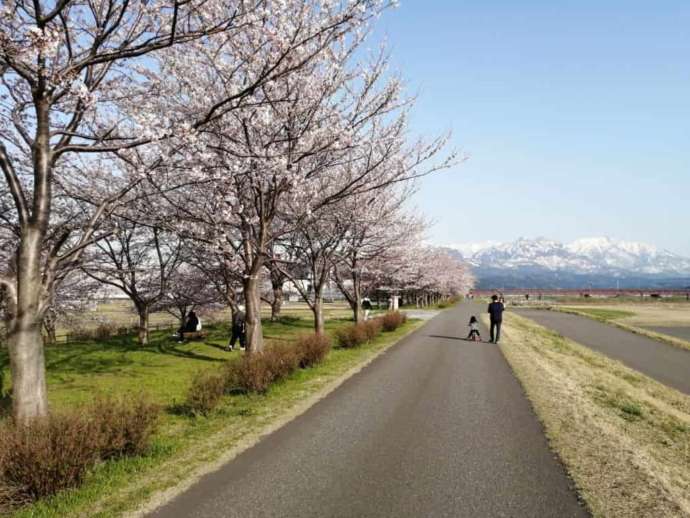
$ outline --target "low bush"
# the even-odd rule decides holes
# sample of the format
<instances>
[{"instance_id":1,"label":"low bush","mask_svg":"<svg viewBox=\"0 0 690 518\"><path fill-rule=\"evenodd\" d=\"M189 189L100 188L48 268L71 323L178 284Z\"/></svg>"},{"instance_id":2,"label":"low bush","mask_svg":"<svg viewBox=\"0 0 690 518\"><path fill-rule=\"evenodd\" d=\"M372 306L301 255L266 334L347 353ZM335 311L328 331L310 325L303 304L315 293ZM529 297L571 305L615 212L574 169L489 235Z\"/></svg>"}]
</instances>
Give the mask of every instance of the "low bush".
<instances>
[{"instance_id":1,"label":"low bush","mask_svg":"<svg viewBox=\"0 0 690 518\"><path fill-rule=\"evenodd\" d=\"M115 334L118 336L124 336L136 334L137 330L134 328L127 326L117 326L115 329Z\"/></svg>"},{"instance_id":2,"label":"low bush","mask_svg":"<svg viewBox=\"0 0 690 518\"><path fill-rule=\"evenodd\" d=\"M329 337L325 335L314 334L300 336L297 340L294 347L298 355L300 368L309 368L321 362L327 355L331 348L331 342Z\"/></svg>"},{"instance_id":3,"label":"low bush","mask_svg":"<svg viewBox=\"0 0 690 518\"><path fill-rule=\"evenodd\" d=\"M274 344L267 347L263 353L263 360L266 364L266 368L270 374L271 381L275 381L286 378L296 370L300 365L300 354L294 344Z\"/></svg>"},{"instance_id":4,"label":"low bush","mask_svg":"<svg viewBox=\"0 0 690 518\"><path fill-rule=\"evenodd\" d=\"M387 313L382 317L382 326L384 331L389 332L396 330L399 327L406 322L406 315L403 314L397 311Z\"/></svg>"},{"instance_id":5,"label":"low bush","mask_svg":"<svg viewBox=\"0 0 690 518\"><path fill-rule=\"evenodd\" d=\"M115 336L117 332L117 328L114 324L110 323L100 323L96 328L93 333L94 339L101 341L107 340Z\"/></svg>"},{"instance_id":6,"label":"low bush","mask_svg":"<svg viewBox=\"0 0 690 518\"><path fill-rule=\"evenodd\" d=\"M366 321L362 323L368 341L371 341L381 333L383 325L382 318L375 318Z\"/></svg>"},{"instance_id":7,"label":"low bush","mask_svg":"<svg viewBox=\"0 0 690 518\"><path fill-rule=\"evenodd\" d=\"M158 417L158 408L141 399L129 404L123 400L101 399L79 412L52 415L23 425L16 425L9 420L0 427L0 509L8 509L15 505L26 503L80 484L88 470L98 461L114 457L139 454L147 448Z\"/></svg>"},{"instance_id":8,"label":"low bush","mask_svg":"<svg viewBox=\"0 0 690 518\"><path fill-rule=\"evenodd\" d=\"M330 349L330 341L327 337L315 335L306 335L299 338L295 343L287 344L272 344L266 347L263 352L245 355L237 361L227 363L223 370L224 387L226 392L241 392L264 393L268 390L271 384L287 377L299 368L307 368L323 360Z\"/></svg>"},{"instance_id":9,"label":"low bush","mask_svg":"<svg viewBox=\"0 0 690 518\"><path fill-rule=\"evenodd\" d=\"M95 423L100 445L100 459L107 459L116 457L140 455L148 449L152 435L155 431L160 411L159 407L143 397L139 397L130 402L124 399L106 398L98 398L93 406L93 413L96 417Z\"/></svg>"},{"instance_id":10,"label":"low bush","mask_svg":"<svg viewBox=\"0 0 690 518\"><path fill-rule=\"evenodd\" d=\"M367 330L363 323L359 323L346 326L337 330L336 333L336 339L339 346L345 348L353 348L365 343L368 339L368 335Z\"/></svg>"},{"instance_id":11,"label":"low bush","mask_svg":"<svg viewBox=\"0 0 690 518\"><path fill-rule=\"evenodd\" d=\"M186 407L192 415L208 415L219 403L225 391L226 383L226 376L222 373L215 373L204 371L198 373L193 379L187 396Z\"/></svg>"},{"instance_id":12,"label":"low bush","mask_svg":"<svg viewBox=\"0 0 690 518\"><path fill-rule=\"evenodd\" d=\"M74 342L89 341L94 339L95 335L94 330L81 327L74 327L69 331L67 339L68 342Z\"/></svg>"},{"instance_id":13,"label":"low bush","mask_svg":"<svg viewBox=\"0 0 690 518\"><path fill-rule=\"evenodd\" d=\"M244 355L239 362L235 363L236 368L232 371L233 375L229 378L230 382L230 386L225 388L235 389L238 388L243 391L250 392L263 393L267 391L270 385L275 379L269 367L269 362L266 362L265 353L255 353Z\"/></svg>"},{"instance_id":14,"label":"low bush","mask_svg":"<svg viewBox=\"0 0 690 518\"><path fill-rule=\"evenodd\" d=\"M27 425L13 425L7 422L0 433L2 437L0 443L2 451L0 455L3 486L10 488L14 498L33 500L53 494L61 490L78 485L82 480L87 470L98 460L99 448L99 437L93 433L93 422L86 417L74 415L61 415L36 420Z\"/></svg>"},{"instance_id":15,"label":"low bush","mask_svg":"<svg viewBox=\"0 0 690 518\"><path fill-rule=\"evenodd\" d=\"M80 484L88 470L98 461L118 456L139 454L144 451L153 432L158 415L158 408L141 399L127 405L123 400L101 399L83 412L60 414L33 420L27 424L18 425L8 420L0 426L0 508L7 509L19 503L26 503Z\"/></svg>"}]
</instances>

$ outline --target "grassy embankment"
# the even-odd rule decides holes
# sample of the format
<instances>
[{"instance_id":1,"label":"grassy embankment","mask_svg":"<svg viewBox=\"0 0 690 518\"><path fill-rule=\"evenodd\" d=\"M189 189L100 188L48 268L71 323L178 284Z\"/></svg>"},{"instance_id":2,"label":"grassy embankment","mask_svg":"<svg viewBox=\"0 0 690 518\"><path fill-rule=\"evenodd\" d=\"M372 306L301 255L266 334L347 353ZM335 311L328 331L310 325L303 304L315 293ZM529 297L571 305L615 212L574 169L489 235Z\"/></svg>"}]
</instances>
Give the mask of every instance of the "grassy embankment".
<instances>
[{"instance_id":1,"label":"grassy embankment","mask_svg":"<svg viewBox=\"0 0 690 518\"><path fill-rule=\"evenodd\" d=\"M595 517L678 517L690 515L690 398L623 365L514 314L508 314L506 320L502 351L522 384L544 426L551 445L563 461Z\"/></svg>"},{"instance_id":2,"label":"grassy embankment","mask_svg":"<svg viewBox=\"0 0 690 518\"><path fill-rule=\"evenodd\" d=\"M638 334L681 348L690 350L690 342L678 337L655 331L646 327L683 326L690 327L690 306L685 304L664 306L628 305L604 307L572 306L552 306L552 310L581 315Z\"/></svg>"},{"instance_id":3,"label":"grassy embankment","mask_svg":"<svg viewBox=\"0 0 690 518\"><path fill-rule=\"evenodd\" d=\"M145 456L106 462L93 469L82 486L24 508L15 514L20 517L118 516L136 509L161 493L182 484L210 464L228 459L239 449L249 445L269 429L293 417L350 372L367 362L422 323L412 320L394 332L384 333L368 344L356 349L333 349L322 364L312 368L299 370L286 380L275 384L265 395L226 395L219 408L207 418L189 416L181 411L192 378L200 370L218 368L230 358L240 358L240 352L228 353L222 349L227 340L227 329L220 327L212 328L205 342L177 344L165 332L154 333L152 343L146 347L138 346L132 337L118 338L98 343L85 342L47 348L48 383L51 406L56 410L72 408L90 401L98 394L145 393L165 409L150 452ZM264 333L269 341L289 340L302 333L312 332L312 322L304 318L288 317L277 323L265 322ZM349 323L345 319L331 319L326 321L328 334ZM7 352L0 350L0 369L8 371Z\"/></svg>"}]
</instances>

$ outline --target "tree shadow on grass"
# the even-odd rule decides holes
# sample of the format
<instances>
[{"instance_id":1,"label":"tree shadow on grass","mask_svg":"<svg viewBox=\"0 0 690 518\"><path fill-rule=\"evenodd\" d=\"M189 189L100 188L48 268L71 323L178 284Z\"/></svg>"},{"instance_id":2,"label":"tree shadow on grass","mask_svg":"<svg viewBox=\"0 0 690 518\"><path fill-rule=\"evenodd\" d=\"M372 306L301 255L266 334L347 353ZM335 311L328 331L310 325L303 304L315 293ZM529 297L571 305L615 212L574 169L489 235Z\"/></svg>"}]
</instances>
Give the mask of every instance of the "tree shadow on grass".
<instances>
[{"instance_id":1,"label":"tree shadow on grass","mask_svg":"<svg viewBox=\"0 0 690 518\"><path fill-rule=\"evenodd\" d=\"M180 347L184 345L176 342L164 341L157 341L157 348L160 353L179 357L212 362L221 362L225 361L223 358L219 358L208 356L194 352L194 351L180 349ZM213 344L203 344L206 345L211 345L217 347Z\"/></svg>"}]
</instances>

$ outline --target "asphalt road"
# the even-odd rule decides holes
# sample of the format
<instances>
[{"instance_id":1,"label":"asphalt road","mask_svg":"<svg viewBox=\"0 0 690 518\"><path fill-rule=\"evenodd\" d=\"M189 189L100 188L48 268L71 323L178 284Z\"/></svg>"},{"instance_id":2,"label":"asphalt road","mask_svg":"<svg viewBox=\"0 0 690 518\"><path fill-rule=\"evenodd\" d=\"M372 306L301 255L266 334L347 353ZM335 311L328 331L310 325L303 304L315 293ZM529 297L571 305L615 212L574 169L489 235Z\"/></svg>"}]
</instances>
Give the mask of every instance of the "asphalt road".
<instances>
[{"instance_id":1,"label":"asphalt road","mask_svg":"<svg viewBox=\"0 0 690 518\"><path fill-rule=\"evenodd\" d=\"M463 341L471 312L478 313L483 307L465 305L445 311L368 366L311 409L201 481L152 515L158 517L397 517L572 517L589 516L579 503L564 470L549 449L541 427L514 376L496 345Z\"/></svg>"},{"instance_id":2,"label":"asphalt road","mask_svg":"<svg viewBox=\"0 0 690 518\"><path fill-rule=\"evenodd\" d=\"M544 326L553 330L574 341L622 362L630 367L686 394L690 394L690 352L628 331L581 316L554 311L536 310L514 310L519 314L527 317Z\"/></svg>"}]
</instances>

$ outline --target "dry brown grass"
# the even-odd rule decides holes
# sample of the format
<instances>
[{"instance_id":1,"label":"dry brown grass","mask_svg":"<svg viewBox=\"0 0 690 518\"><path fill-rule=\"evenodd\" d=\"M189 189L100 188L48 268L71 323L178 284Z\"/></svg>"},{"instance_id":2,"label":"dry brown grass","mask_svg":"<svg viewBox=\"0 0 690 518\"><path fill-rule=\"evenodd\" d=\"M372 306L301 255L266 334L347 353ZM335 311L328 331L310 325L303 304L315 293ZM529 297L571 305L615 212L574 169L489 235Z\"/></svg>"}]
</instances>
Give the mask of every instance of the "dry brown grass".
<instances>
[{"instance_id":1,"label":"dry brown grass","mask_svg":"<svg viewBox=\"0 0 690 518\"><path fill-rule=\"evenodd\" d=\"M639 373L514 314L506 316L504 344L500 347L523 386L545 428L551 445L560 456L595 516L610 517L690 517L690 398Z\"/></svg>"},{"instance_id":2,"label":"dry brown grass","mask_svg":"<svg viewBox=\"0 0 690 518\"><path fill-rule=\"evenodd\" d=\"M677 326L684 327L690 326L690 305L682 303L670 303L666 304L656 303L651 304L621 304L597 305L596 309L607 309L619 311L627 311L635 315L620 320L635 326L668 326L673 327ZM593 306L577 305L568 305L563 308L582 309L588 309Z\"/></svg>"}]
</instances>

